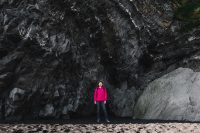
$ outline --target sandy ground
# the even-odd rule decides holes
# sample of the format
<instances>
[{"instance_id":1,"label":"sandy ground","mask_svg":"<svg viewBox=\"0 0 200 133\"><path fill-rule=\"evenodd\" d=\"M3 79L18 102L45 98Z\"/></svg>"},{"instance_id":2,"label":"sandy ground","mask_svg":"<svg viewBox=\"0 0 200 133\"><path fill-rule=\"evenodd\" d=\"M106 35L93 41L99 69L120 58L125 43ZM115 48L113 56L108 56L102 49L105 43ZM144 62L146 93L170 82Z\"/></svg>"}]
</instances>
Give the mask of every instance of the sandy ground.
<instances>
[{"instance_id":1,"label":"sandy ground","mask_svg":"<svg viewBox=\"0 0 200 133\"><path fill-rule=\"evenodd\" d=\"M111 120L111 123L106 123L103 121L99 122L101 123L96 123L94 119L89 121L83 119L81 120L75 120L71 121L71 120L63 122L53 121L55 122L47 122L39 123L35 122L29 123L26 122L22 123L0 123L0 133L67 133L65 132L74 133L108 133L106 132L115 133L200 133L200 123L180 122L172 122L166 121L168 122L144 121L134 121L130 119L128 121L127 119L121 120Z\"/></svg>"},{"instance_id":2,"label":"sandy ground","mask_svg":"<svg viewBox=\"0 0 200 133\"><path fill-rule=\"evenodd\" d=\"M135 124L129 123L131 124L13 124L0 124L0 132L3 133L45 133L54 132L63 133L67 132L80 133L100 133L104 132L125 133L200 133L200 124L194 123L162 123L142 124Z\"/></svg>"}]
</instances>

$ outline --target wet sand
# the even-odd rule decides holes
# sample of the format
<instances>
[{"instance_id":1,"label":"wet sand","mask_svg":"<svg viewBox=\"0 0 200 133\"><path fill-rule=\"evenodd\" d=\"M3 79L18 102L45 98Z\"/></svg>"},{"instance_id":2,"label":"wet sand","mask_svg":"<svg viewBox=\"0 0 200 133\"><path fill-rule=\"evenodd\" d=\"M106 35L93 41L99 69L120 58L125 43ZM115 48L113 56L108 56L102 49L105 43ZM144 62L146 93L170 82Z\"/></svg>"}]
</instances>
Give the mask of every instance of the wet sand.
<instances>
[{"instance_id":1,"label":"wet sand","mask_svg":"<svg viewBox=\"0 0 200 133\"><path fill-rule=\"evenodd\" d=\"M127 119L111 119L111 122L109 123L102 121L100 123L96 123L93 118L89 120L87 119L72 119L74 120L62 121L40 121L40 123L37 122L39 121L35 121L29 122L31 121L21 122L14 122L10 123L6 122L4 123L0 122L0 133L54 133L64 133L68 132L77 133L108 133L106 132L115 133L200 133L200 123L187 122L167 121L142 121Z\"/></svg>"}]
</instances>

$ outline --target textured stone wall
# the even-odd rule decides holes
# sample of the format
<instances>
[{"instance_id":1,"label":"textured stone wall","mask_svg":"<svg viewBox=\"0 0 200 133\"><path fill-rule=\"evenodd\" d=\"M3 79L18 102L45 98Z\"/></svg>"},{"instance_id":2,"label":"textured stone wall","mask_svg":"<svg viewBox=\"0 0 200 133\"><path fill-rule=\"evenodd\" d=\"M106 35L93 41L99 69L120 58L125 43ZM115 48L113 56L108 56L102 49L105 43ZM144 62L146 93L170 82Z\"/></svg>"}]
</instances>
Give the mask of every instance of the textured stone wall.
<instances>
[{"instance_id":1,"label":"textured stone wall","mask_svg":"<svg viewBox=\"0 0 200 133\"><path fill-rule=\"evenodd\" d=\"M109 93L109 98L108 105L111 113L120 116L132 116L131 112L134 109L135 103L145 87L151 81L181 66L189 67L197 71L199 70L199 51L200 31L197 26L189 31L180 32L185 23L173 17L179 5L173 1L169 0L162 1L158 0L148 0L144 1L138 0L131 1L127 0L64 0L0 0L0 6L0 98L5 100L4 104L5 108L4 116L9 120L47 118L58 118L56 119L69 118L72 114L79 115L90 115L95 113L95 107L93 103L93 92L98 80L104 80Z\"/></svg>"}]
</instances>

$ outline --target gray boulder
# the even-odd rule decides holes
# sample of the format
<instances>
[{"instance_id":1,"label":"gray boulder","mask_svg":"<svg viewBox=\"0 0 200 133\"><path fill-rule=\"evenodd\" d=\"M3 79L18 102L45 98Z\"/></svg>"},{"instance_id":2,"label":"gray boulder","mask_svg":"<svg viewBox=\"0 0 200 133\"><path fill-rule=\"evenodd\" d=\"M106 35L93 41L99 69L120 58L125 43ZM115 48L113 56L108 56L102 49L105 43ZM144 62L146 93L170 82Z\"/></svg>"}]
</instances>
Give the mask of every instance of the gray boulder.
<instances>
[{"instance_id":1,"label":"gray boulder","mask_svg":"<svg viewBox=\"0 0 200 133\"><path fill-rule=\"evenodd\" d=\"M195 121L199 121L200 119L200 96L199 98L200 90L200 73L187 68L179 68L150 83L146 88L143 93L140 97L134 109L134 114L133 118L146 119L150 119L171 120L180 120Z\"/></svg>"}]
</instances>

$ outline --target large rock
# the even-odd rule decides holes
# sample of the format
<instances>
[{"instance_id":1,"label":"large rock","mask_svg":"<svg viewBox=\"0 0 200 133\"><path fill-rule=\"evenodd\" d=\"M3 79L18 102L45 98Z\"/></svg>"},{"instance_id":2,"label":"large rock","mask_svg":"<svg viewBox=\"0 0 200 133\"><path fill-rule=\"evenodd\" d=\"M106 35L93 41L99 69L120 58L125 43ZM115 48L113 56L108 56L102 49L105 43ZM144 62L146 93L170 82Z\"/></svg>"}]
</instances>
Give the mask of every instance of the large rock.
<instances>
[{"instance_id":1,"label":"large rock","mask_svg":"<svg viewBox=\"0 0 200 133\"><path fill-rule=\"evenodd\" d=\"M93 0L0 0L0 99L5 97L5 113L6 119L11 118L15 119L22 118L26 119L30 118L51 117L60 118L64 115L68 116L79 115L90 115L96 112L93 102L93 92L98 80L104 77L112 87L108 87L110 100L108 103L112 113L118 116L132 116L133 109L139 95L147 84L153 80L181 66L186 66L195 70L200 70L200 64L199 53L200 30L198 26L194 26L191 30L181 32L186 24L176 18L176 11L180 5L174 0L134 0L101 0L97 1ZM19 88L25 91L24 95L20 93L9 96L13 88ZM126 81L126 87L122 87Z\"/></svg>"},{"instance_id":2,"label":"large rock","mask_svg":"<svg viewBox=\"0 0 200 133\"><path fill-rule=\"evenodd\" d=\"M150 119L171 120L181 120L196 121L200 121L200 96L199 98L200 90L200 72L194 72L193 70L186 68L179 68L174 71L173 71L150 83L144 91L142 95L140 97L136 105L134 114L134 118L145 119Z\"/></svg>"}]
</instances>

